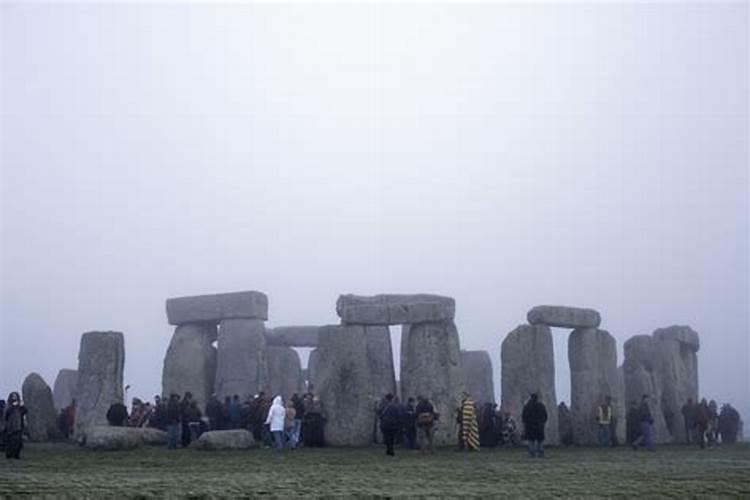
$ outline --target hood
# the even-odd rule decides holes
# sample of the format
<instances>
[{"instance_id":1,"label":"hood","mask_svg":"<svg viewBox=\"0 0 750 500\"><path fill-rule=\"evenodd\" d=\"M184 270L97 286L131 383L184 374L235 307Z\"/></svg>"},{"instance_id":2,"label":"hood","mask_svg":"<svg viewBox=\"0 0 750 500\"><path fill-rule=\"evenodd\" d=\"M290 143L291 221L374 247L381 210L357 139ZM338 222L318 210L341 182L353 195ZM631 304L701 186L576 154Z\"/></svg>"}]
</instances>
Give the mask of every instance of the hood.
<instances>
[{"instance_id":1,"label":"hood","mask_svg":"<svg viewBox=\"0 0 750 500\"><path fill-rule=\"evenodd\" d=\"M273 400L273 405L276 406L283 406L282 396L276 396Z\"/></svg>"}]
</instances>

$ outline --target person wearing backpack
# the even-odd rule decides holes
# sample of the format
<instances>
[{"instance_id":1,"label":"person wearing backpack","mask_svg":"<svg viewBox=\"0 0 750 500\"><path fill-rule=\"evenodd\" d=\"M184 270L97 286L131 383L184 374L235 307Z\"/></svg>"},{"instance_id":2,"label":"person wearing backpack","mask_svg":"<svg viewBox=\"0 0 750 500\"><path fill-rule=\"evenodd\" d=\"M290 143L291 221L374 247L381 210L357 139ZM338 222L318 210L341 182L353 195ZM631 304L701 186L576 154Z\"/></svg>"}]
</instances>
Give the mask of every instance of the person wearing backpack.
<instances>
[{"instance_id":1,"label":"person wearing backpack","mask_svg":"<svg viewBox=\"0 0 750 500\"><path fill-rule=\"evenodd\" d=\"M396 435L399 432L401 423L401 413L398 404L395 404L393 395L389 393L385 396L385 400L380 419L381 427L381 431L383 435L386 446L386 455L390 456L394 456L394 443Z\"/></svg>"},{"instance_id":2,"label":"person wearing backpack","mask_svg":"<svg viewBox=\"0 0 750 500\"><path fill-rule=\"evenodd\" d=\"M416 415L417 437L418 447L422 453L433 453L433 429L436 416L433 406L425 396L419 396L417 405L415 411Z\"/></svg>"}]
</instances>

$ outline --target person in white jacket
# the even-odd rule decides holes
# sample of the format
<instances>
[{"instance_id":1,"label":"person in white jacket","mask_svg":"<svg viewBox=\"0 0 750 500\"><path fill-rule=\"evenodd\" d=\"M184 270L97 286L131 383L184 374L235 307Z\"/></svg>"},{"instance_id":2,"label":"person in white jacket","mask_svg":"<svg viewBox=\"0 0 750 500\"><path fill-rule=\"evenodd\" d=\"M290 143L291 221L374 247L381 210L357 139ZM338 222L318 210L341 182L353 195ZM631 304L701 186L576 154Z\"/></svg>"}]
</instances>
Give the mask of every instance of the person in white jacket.
<instances>
[{"instance_id":1,"label":"person in white jacket","mask_svg":"<svg viewBox=\"0 0 750 500\"><path fill-rule=\"evenodd\" d=\"M270 430L274 439L277 448L281 451L284 447L284 428L286 412L281 396L276 396L273 401L272 405L269 410L265 423L270 425Z\"/></svg>"}]
</instances>

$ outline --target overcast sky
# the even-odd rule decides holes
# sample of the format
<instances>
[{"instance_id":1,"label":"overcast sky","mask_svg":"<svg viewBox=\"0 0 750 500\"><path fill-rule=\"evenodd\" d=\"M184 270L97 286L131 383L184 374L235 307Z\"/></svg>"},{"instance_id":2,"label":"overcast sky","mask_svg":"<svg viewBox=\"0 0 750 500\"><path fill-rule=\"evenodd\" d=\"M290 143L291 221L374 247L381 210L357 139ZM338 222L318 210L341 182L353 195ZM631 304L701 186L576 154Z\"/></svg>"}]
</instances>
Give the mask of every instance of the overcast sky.
<instances>
[{"instance_id":1,"label":"overcast sky","mask_svg":"<svg viewBox=\"0 0 750 500\"><path fill-rule=\"evenodd\" d=\"M52 385L59 368L76 368L80 334L93 329L125 332L127 381L133 395L149 397L160 391L162 362L172 331L166 321L164 300L176 296L255 289L269 294L271 325L336 323L335 300L340 293L429 292L455 296L462 348L489 350L495 365L495 385L500 392L499 344L535 304L563 304L596 308L618 342L619 364L627 338L673 324L689 324L701 334L700 385L702 396L735 402L750 419L748 103L748 4L515 5L395 5L55 6L6 3L2 7L2 319L0 337L0 397L19 387L27 374L36 370ZM558 399L570 399L566 330L554 333Z\"/></svg>"}]
</instances>

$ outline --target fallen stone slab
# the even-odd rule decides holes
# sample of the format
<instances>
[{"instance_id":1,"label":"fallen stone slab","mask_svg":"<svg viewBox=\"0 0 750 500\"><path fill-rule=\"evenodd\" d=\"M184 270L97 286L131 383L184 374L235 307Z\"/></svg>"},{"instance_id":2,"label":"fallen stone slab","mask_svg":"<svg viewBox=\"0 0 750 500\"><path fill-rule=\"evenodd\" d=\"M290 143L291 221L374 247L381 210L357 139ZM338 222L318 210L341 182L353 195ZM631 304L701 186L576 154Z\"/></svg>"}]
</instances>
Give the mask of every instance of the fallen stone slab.
<instances>
[{"instance_id":1,"label":"fallen stone slab","mask_svg":"<svg viewBox=\"0 0 750 500\"><path fill-rule=\"evenodd\" d=\"M87 448L97 450L111 450L111 451L132 449L145 445L165 445L167 441L167 433L156 429L106 426L92 426L87 431L84 446Z\"/></svg>"},{"instance_id":2,"label":"fallen stone slab","mask_svg":"<svg viewBox=\"0 0 750 500\"><path fill-rule=\"evenodd\" d=\"M238 429L240 430L221 430L205 432L197 440L192 442L190 447L199 450L205 450L248 449L258 447L251 433L246 430Z\"/></svg>"},{"instance_id":3,"label":"fallen stone slab","mask_svg":"<svg viewBox=\"0 0 750 500\"><path fill-rule=\"evenodd\" d=\"M601 323L601 317L597 310L573 307L541 305L533 308L528 312L527 317L529 324L534 325L544 325L552 327L573 328L597 328Z\"/></svg>"},{"instance_id":4,"label":"fallen stone slab","mask_svg":"<svg viewBox=\"0 0 750 500\"><path fill-rule=\"evenodd\" d=\"M386 294L371 296L360 296L348 294L339 296L337 303L337 313L344 324L380 325L385 326L412 323L434 322L452 320L455 315L455 300L449 297L427 294L402 295L392 294Z\"/></svg>"},{"instance_id":5,"label":"fallen stone slab","mask_svg":"<svg viewBox=\"0 0 750 500\"><path fill-rule=\"evenodd\" d=\"M319 326L280 326L282 327L266 328L266 342L268 346L305 347L317 347L319 343Z\"/></svg>"},{"instance_id":6,"label":"fallen stone slab","mask_svg":"<svg viewBox=\"0 0 750 500\"><path fill-rule=\"evenodd\" d=\"M268 299L264 293L256 291L243 291L230 293L173 298L166 300L166 311L169 324L178 326L183 324L205 322L216 323L228 319L255 319L268 320Z\"/></svg>"}]
</instances>

